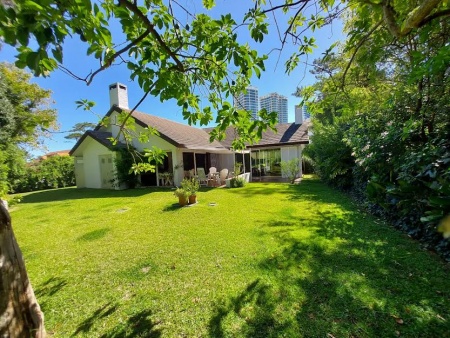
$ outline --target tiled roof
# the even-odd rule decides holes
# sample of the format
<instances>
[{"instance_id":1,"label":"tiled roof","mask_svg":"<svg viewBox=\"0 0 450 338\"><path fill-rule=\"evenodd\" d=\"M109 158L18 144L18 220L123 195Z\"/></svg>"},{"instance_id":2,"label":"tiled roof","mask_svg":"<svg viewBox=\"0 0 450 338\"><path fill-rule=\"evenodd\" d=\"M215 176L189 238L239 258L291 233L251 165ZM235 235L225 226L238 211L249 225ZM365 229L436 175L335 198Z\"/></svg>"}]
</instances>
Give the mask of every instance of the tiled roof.
<instances>
[{"instance_id":1,"label":"tiled roof","mask_svg":"<svg viewBox=\"0 0 450 338\"><path fill-rule=\"evenodd\" d=\"M136 122L143 127L152 127L158 131L160 137L179 148L195 149L199 149L220 152L227 152L231 147L232 142L236 137L235 131L233 127L227 128L226 132L227 138L222 141L209 142L209 133L213 128L198 128L183 124L160 117L136 111L134 111L132 115ZM277 134L270 130L264 132L260 141L256 144L252 145L248 145L248 147L264 147L294 144L309 144L308 129L309 121L306 121L300 125L293 123L277 124ZM107 138L112 136L110 133L100 132L101 125L99 124L95 129L95 133L104 133L109 135L102 137L98 135L98 141L107 146L104 141L111 143ZM107 117L113 112L130 111L113 105L106 115ZM86 136L84 135L70 153L72 154L80 141Z\"/></svg>"},{"instance_id":2,"label":"tiled roof","mask_svg":"<svg viewBox=\"0 0 450 338\"><path fill-rule=\"evenodd\" d=\"M176 122L163 118L135 111L132 115L136 121L140 122L146 126L151 126L157 130L162 138L180 148L196 149L227 150L222 144L217 141L210 142L209 135L205 130Z\"/></svg>"},{"instance_id":3,"label":"tiled roof","mask_svg":"<svg viewBox=\"0 0 450 338\"><path fill-rule=\"evenodd\" d=\"M309 144L308 128L310 124L310 121L306 121L302 124L286 123L276 125L277 132L275 133L271 130L264 131L259 142L252 145L248 145L249 148L255 147L264 147L285 145L292 144ZM221 142L223 146L230 148L233 141L238 136L233 126L226 129L226 138ZM210 132L213 128L206 128L205 131Z\"/></svg>"},{"instance_id":4,"label":"tiled roof","mask_svg":"<svg viewBox=\"0 0 450 338\"><path fill-rule=\"evenodd\" d=\"M83 134L83 135L77 142L73 148L70 151L69 155L72 155L78 147L79 147L86 137L90 136L91 137L106 147L110 149L113 149L125 147L127 146L119 141L116 145L113 145L110 139L113 135L109 132L94 130L95 131L89 130Z\"/></svg>"}]
</instances>

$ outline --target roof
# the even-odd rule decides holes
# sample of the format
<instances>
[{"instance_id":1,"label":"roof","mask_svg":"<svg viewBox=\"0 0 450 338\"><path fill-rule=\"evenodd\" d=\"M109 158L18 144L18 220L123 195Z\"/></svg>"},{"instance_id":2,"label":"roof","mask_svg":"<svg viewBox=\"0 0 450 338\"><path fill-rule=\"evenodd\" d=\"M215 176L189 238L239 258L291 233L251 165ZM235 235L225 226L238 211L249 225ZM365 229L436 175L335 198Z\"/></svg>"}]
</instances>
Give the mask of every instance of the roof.
<instances>
[{"instance_id":1,"label":"roof","mask_svg":"<svg viewBox=\"0 0 450 338\"><path fill-rule=\"evenodd\" d=\"M163 118L135 111L131 114L137 122L141 122L145 127L150 126L157 130L162 138L180 148L195 149L224 150L229 150L224 145L217 141L210 142L210 137L209 133L202 129L183 124Z\"/></svg>"},{"instance_id":2,"label":"roof","mask_svg":"<svg viewBox=\"0 0 450 338\"><path fill-rule=\"evenodd\" d=\"M45 154L38 157L40 159L46 159L53 156L69 156L70 150L70 149L68 150L62 150L50 152Z\"/></svg>"},{"instance_id":3,"label":"roof","mask_svg":"<svg viewBox=\"0 0 450 338\"><path fill-rule=\"evenodd\" d=\"M229 152L233 141L237 137L233 127L227 128L226 132L227 138L219 142L215 140L211 143L209 133L213 128L206 128L202 129L172 121L164 118L136 111L133 111L132 116L137 124L143 127L151 127L157 130L161 138L179 148L206 150L213 152ZM309 144L308 132L309 122L307 121L300 125L293 123L279 124L276 126L277 134L270 130L263 132L261 140L257 143L252 145L247 145L250 148L302 144ZM89 131L84 134L70 152L71 156L87 136L90 136L108 148L113 148L111 142L108 138L112 137L111 133L100 131L101 125L100 123L93 131ZM130 110L114 106L107 112L106 116L110 115L115 111L119 113L123 111L130 112ZM123 143L119 146L125 146Z\"/></svg>"},{"instance_id":4,"label":"roof","mask_svg":"<svg viewBox=\"0 0 450 338\"><path fill-rule=\"evenodd\" d=\"M108 148L112 150L118 148L126 147L126 145L120 142L119 142L115 145L113 145L110 139L112 138L112 134L109 132L100 131L96 130L92 131L93 130L87 130L83 135L77 142L74 147L70 150L69 155L72 155L85 139L89 136L91 137L98 142Z\"/></svg>"},{"instance_id":5,"label":"roof","mask_svg":"<svg viewBox=\"0 0 450 338\"><path fill-rule=\"evenodd\" d=\"M310 121L306 121L302 124L288 123L279 124L275 126L277 131L276 133L269 129L262 133L262 137L259 142L252 145L247 145L248 148L266 147L287 145L302 144L308 144L309 142L308 129L310 125ZM226 138L221 142L223 146L230 148L233 141L237 135L235 130L232 126L226 129ZM213 129L211 128L206 128L207 133Z\"/></svg>"}]
</instances>

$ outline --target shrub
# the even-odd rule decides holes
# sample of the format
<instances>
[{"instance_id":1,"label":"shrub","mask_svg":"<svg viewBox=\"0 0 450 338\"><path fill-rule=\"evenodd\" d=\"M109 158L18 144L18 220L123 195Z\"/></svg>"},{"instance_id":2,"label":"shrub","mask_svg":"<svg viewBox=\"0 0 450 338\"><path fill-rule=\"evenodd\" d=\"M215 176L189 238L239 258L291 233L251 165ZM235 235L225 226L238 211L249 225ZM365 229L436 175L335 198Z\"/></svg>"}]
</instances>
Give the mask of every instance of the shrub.
<instances>
[{"instance_id":1,"label":"shrub","mask_svg":"<svg viewBox=\"0 0 450 338\"><path fill-rule=\"evenodd\" d=\"M189 195L190 196L196 195L196 194L199 189L199 182L197 179L193 178L184 178L181 183L181 188L186 191Z\"/></svg>"},{"instance_id":2,"label":"shrub","mask_svg":"<svg viewBox=\"0 0 450 338\"><path fill-rule=\"evenodd\" d=\"M246 184L246 182L244 178L242 177L235 177L230 180L230 187L233 188L237 188L244 187Z\"/></svg>"},{"instance_id":3,"label":"shrub","mask_svg":"<svg viewBox=\"0 0 450 338\"><path fill-rule=\"evenodd\" d=\"M299 171L299 160L298 158L294 158L288 161L281 161L281 171L282 175L287 177L290 183L294 183L294 182L298 175Z\"/></svg>"}]
</instances>

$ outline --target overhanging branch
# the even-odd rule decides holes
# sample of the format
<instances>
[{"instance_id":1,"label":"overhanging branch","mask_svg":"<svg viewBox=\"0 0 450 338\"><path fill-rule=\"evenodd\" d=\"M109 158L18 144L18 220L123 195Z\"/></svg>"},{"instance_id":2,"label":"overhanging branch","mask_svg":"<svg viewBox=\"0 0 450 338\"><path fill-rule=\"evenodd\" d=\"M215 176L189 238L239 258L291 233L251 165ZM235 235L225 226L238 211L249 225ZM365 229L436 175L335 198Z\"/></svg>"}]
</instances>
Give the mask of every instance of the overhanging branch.
<instances>
[{"instance_id":1,"label":"overhanging branch","mask_svg":"<svg viewBox=\"0 0 450 338\"><path fill-rule=\"evenodd\" d=\"M182 63L169 47L163 40L160 35L156 30L154 26L150 21L147 16L142 13L134 2L132 3L127 0L119 0L119 6L123 6L128 9L136 15L148 29L153 37L157 40L158 43L166 53L168 55L173 59L176 64L179 71L184 72L184 67Z\"/></svg>"}]
</instances>

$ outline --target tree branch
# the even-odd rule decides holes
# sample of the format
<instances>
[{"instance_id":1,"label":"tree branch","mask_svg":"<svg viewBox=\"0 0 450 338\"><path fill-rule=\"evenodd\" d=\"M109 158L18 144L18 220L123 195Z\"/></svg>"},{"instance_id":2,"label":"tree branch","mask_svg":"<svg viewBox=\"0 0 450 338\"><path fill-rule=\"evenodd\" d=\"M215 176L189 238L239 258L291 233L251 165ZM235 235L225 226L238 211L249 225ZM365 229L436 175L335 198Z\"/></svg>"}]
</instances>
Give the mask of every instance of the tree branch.
<instances>
[{"instance_id":1,"label":"tree branch","mask_svg":"<svg viewBox=\"0 0 450 338\"><path fill-rule=\"evenodd\" d=\"M446 10L439 11L432 14L428 16L420 23L419 27L421 27L433 20L439 18L439 17L450 16L450 9L446 9Z\"/></svg>"},{"instance_id":2,"label":"tree branch","mask_svg":"<svg viewBox=\"0 0 450 338\"><path fill-rule=\"evenodd\" d=\"M372 27L370 31L360 40L353 53L344 71L342 79L342 83L341 85L343 89L345 86L345 81L346 75L357 53L362 46L368 39L377 28L381 25L383 21L380 20L376 25Z\"/></svg>"},{"instance_id":3,"label":"tree branch","mask_svg":"<svg viewBox=\"0 0 450 338\"><path fill-rule=\"evenodd\" d=\"M115 58L119 56L123 53L130 49L132 47L136 45L140 42L146 37L150 34L150 30L148 28L146 31L137 38L129 43L129 44L115 53L107 60L105 60L105 63L98 69L92 73L87 81L87 85L91 84L95 76L102 71L111 66L112 62L114 62Z\"/></svg>"},{"instance_id":4,"label":"tree branch","mask_svg":"<svg viewBox=\"0 0 450 338\"><path fill-rule=\"evenodd\" d=\"M139 107L146 98L151 91L154 87L156 83L155 81L145 93L135 106L130 110L124 119L120 126L119 132L116 138L117 141L118 139L118 138L120 134L123 130L127 121L131 116L134 111Z\"/></svg>"},{"instance_id":5,"label":"tree branch","mask_svg":"<svg viewBox=\"0 0 450 338\"><path fill-rule=\"evenodd\" d=\"M285 4L287 3L280 5L276 6L263 11L261 12L264 14L280 9L280 8L293 7L302 3L307 3L311 0L299 0L299 1L291 3L292 4Z\"/></svg>"},{"instance_id":6,"label":"tree branch","mask_svg":"<svg viewBox=\"0 0 450 338\"><path fill-rule=\"evenodd\" d=\"M389 0L386 0L383 4L383 15L388 29L396 38L400 38L406 36L414 29L420 27L439 16L450 15L449 10L438 12L431 15L430 14L443 0L424 0L420 5L410 12L410 14L406 17L401 26L396 22L396 13Z\"/></svg>"},{"instance_id":7,"label":"tree branch","mask_svg":"<svg viewBox=\"0 0 450 338\"><path fill-rule=\"evenodd\" d=\"M162 48L175 62L179 71L184 72L184 67L182 63L167 45L163 40L159 34L155 29L154 25L150 21L139 9L136 4L130 2L126 0L119 0L119 6L124 6L140 18L142 22L147 28L155 39L156 39L158 43Z\"/></svg>"}]
</instances>

